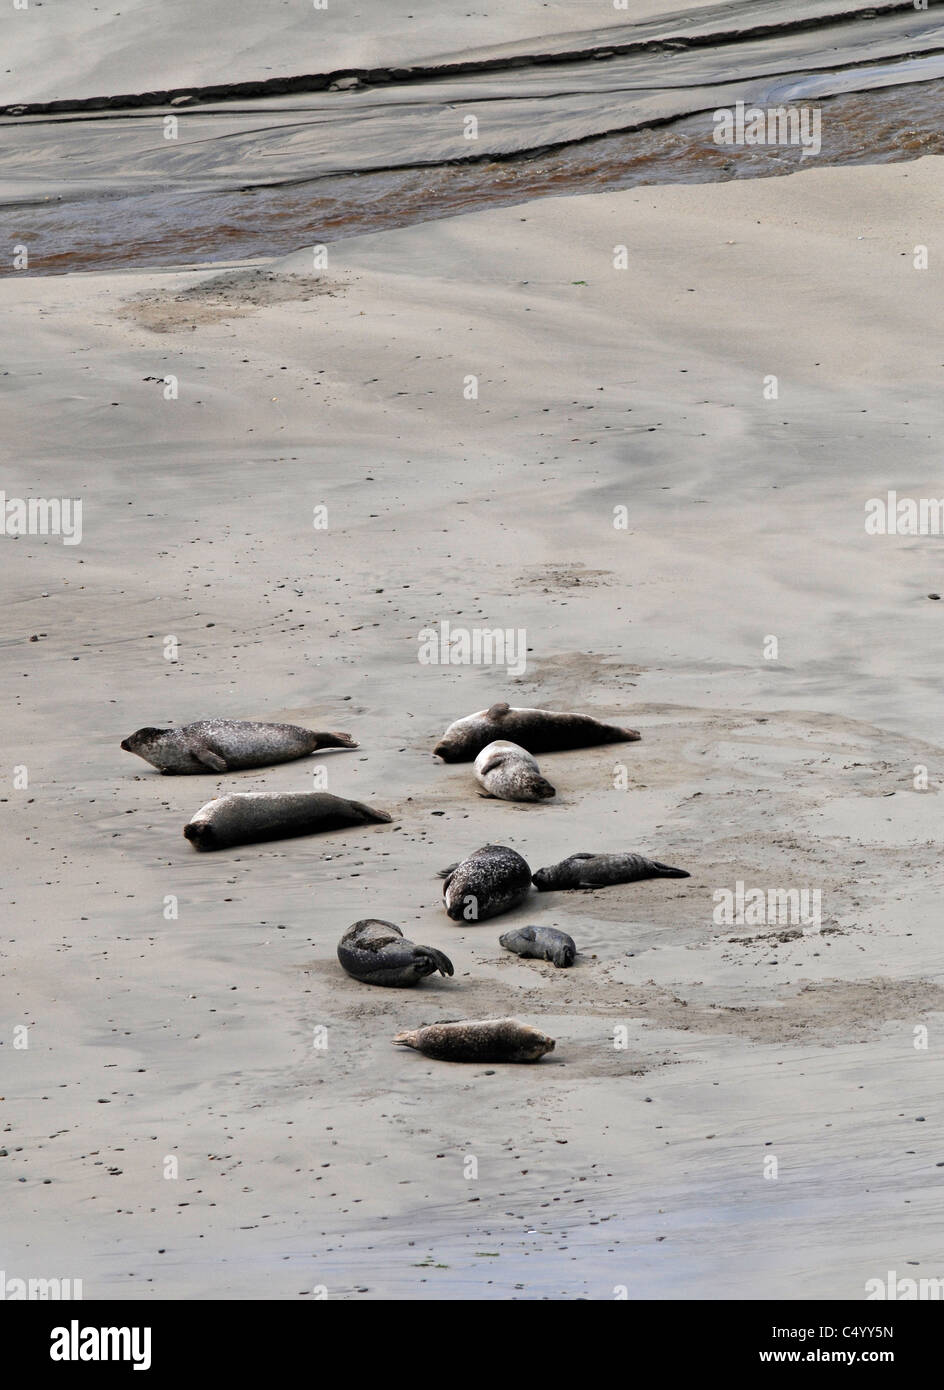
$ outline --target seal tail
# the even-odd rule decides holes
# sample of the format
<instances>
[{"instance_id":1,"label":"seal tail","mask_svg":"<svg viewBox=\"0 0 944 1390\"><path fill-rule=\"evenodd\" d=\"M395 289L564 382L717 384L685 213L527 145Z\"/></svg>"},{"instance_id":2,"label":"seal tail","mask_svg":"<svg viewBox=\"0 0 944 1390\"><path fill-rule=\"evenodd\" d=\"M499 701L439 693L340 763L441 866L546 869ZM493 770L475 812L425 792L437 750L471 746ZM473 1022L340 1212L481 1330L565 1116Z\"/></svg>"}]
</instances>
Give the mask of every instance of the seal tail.
<instances>
[{"instance_id":1,"label":"seal tail","mask_svg":"<svg viewBox=\"0 0 944 1390\"><path fill-rule=\"evenodd\" d=\"M385 812L368 806L363 803L353 801L349 804L362 814L368 822L388 823L392 821L392 816Z\"/></svg>"},{"instance_id":2,"label":"seal tail","mask_svg":"<svg viewBox=\"0 0 944 1390\"><path fill-rule=\"evenodd\" d=\"M432 963L432 969L430 973L434 973L438 970L443 976L454 976L454 968L452 963L446 955L434 948L419 946L415 948L417 955Z\"/></svg>"},{"instance_id":3,"label":"seal tail","mask_svg":"<svg viewBox=\"0 0 944 1390\"><path fill-rule=\"evenodd\" d=\"M417 1044L418 1034L416 1030L408 1031L395 1035L392 1041L395 1045L401 1045L416 1048Z\"/></svg>"},{"instance_id":4,"label":"seal tail","mask_svg":"<svg viewBox=\"0 0 944 1390\"><path fill-rule=\"evenodd\" d=\"M322 732L315 733L316 742L312 752L325 748L339 747L355 749L360 746L348 733Z\"/></svg>"},{"instance_id":5,"label":"seal tail","mask_svg":"<svg viewBox=\"0 0 944 1390\"><path fill-rule=\"evenodd\" d=\"M665 865L657 861L650 861L651 868L655 871L654 876L673 878L686 878L691 876L689 872L684 870Z\"/></svg>"}]
</instances>

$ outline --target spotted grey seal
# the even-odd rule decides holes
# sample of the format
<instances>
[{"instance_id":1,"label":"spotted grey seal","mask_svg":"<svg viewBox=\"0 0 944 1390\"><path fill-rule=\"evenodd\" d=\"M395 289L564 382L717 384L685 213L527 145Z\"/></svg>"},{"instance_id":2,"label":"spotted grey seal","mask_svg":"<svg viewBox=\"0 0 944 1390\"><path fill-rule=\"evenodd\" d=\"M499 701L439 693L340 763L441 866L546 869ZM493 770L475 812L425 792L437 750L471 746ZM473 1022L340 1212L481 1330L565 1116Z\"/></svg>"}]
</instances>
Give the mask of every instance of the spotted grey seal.
<instances>
[{"instance_id":1,"label":"spotted grey seal","mask_svg":"<svg viewBox=\"0 0 944 1390\"><path fill-rule=\"evenodd\" d=\"M345 827L392 820L389 815L360 803L323 792L276 794L258 793L234 793L213 799L200 808L184 828L184 834L197 850L217 850L241 844L323 832Z\"/></svg>"},{"instance_id":2,"label":"spotted grey seal","mask_svg":"<svg viewBox=\"0 0 944 1390\"><path fill-rule=\"evenodd\" d=\"M121 749L135 754L157 768L165 775L221 773L275 764L299 758L318 750L331 747L356 748L358 744L346 733L317 732L289 724L214 719L196 722L176 728L141 728L120 743Z\"/></svg>"},{"instance_id":3,"label":"spotted grey seal","mask_svg":"<svg viewBox=\"0 0 944 1390\"><path fill-rule=\"evenodd\" d=\"M579 853L570 856L557 864L540 869L533 876L533 882L539 891L575 888L591 888L631 882L654 877L685 878L691 875L686 871L668 866L635 853L597 854Z\"/></svg>"},{"instance_id":4,"label":"spotted grey seal","mask_svg":"<svg viewBox=\"0 0 944 1390\"><path fill-rule=\"evenodd\" d=\"M576 944L569 935L553 928L529 925L512 930L501 936L498 941L503 948L520 956L551 961L559 968L566 968L573 965L577 952Z\"/></svg>"},{"instance_id":5,"label":"spotted grey seal","mask_svg":"<svg viewBox=\"0 0 944 1390\"><path fill-rule=\"evenodd\" d=\"M536 1029L510 1018L475 1021L453 1021L434 1024L396 1035L392 1042L413 1048L434 1059L461 1062L535 1062L555 1048L555 1040Z\"/></svg>"},{"instance_id":6,"label":"spotted grey seal","mask_svg":"<svg viewBox=\"0 0 944 1390\"><path fill-rule=\"evenodd\" d=\"M449 726L433 751L446 762L468 761L475 758L487 745L496 740L507 739L514 741L531 753L548 752L608 743L639 740L640 734L636 731L604 724L587 715L526 708L514 708L503 702L456 721Z\"/></svg>"},{"instance_id":7,"label":"spotted grey seal","mask_svg":"<svg viewBox=\"0 0 944 1390\"><path fill-rule=\"evenodd\" d=\"M475 922L508 911L522 901L529 891L532 873L526 861L516 851L504 846L486 845L444 871L443 898L448 916L453 920Z\"/></svg>"},{"instance_id":8,"label":"spotted grey seal","mask_svg":"<svg viewBox=\"0 0 944 1390\"><path fill-rule=\"evenodd\" d=\"M474 776L490 797L515 801L539 801L556 796L555 788L541 775L536 758L520 745L505 740L496 740L486 746L475 759Z\"/></svg>"},{"instance_id":9,"label":"spotted grey seal","mask_svg":"<svg viewBox=\"0 0 944 1390\"><path fill-rule=\"evenodd\" d=\"M416 945L404 937L400 927L380 919L364 919L352 925L342 937L337 949L338 959L346 972L362 982L381 986L406 987L415 985L421 979L438 971L444 976L453 976L454 968L447 956L434 948Z\"/></svg>"}]
</instances>

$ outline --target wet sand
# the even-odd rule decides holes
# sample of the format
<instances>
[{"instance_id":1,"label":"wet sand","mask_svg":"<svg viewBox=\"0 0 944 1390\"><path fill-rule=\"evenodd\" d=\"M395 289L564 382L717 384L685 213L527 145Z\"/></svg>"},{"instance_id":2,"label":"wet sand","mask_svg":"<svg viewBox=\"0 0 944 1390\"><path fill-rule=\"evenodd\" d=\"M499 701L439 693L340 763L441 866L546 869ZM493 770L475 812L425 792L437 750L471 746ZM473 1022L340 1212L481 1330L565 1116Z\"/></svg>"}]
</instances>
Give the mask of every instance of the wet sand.
<instances>
[{"instance_id":1,"label":"wet sand","mask_svg":"<svg viewBox=\"0 0 944 1390\"><path fill-rule=\"evenodd\" d=\"M0 266L0 276L219 262L289 254L304 239L327 245L338 238L402 227L536 198L663 184L711 182L789 174L812 162L801 148L786 146L722 146L713 141L711 119L704 113L662 125L565 145L561 149L498 161L328 176L294 185L217 191L110 194L64 203L50 200L0 211L0 227L12 243L25 237L31 259L23 272ZM944 154L944 93L941 82L925 82L829 98L819 103L827 139L814 164L824 166L909 160L927 154Z\"/></svg>"},{"instance_id":2,"label":"wet sand","mask_svg":"<svg viewBox=\"0 0 944 1390\"><path fill-rule=\"evenodd\" d=\"M308 250L261 267L11 278L1 287L12 341L3 481L7 494L83 497L84 541L6 537L8 642L2 677L8 764L29 767L29 789L6 791L9 912L1 952L9 1021L29 1025L29 1050L4 1045L4 1130L7 1274L82 1277L87 1297L382 1298L857 1297L889 1268L939 1278L941 1023L939 682L940 556L936 538L866 536L863 511L870 496L938 494L942 291L933 245L942 210L940 158L548 200L337 242L317 277ZM438 765L430 751L448 721L498 700L584 710L641 729L642 742L544 757L557 802L524 807L479 799L469 765ZM692 878L538 897L506 917L472 927L446 920L436 870L487 840L514 845L535 868L575 851L629 847L689 869ZM230 777L162 779L117 747L133 728L212 715L287 720L353 732L360 750ZM306 789L320 760L334 792L385 806L392 825L214 855L195 855L180 831L216 790ZM394 1033L425 1021L508 1012L555 1035L558 1049L535 1067L452 1067L391 1046ZM457 975L409 992L370 990L340 972L334 946L351 921L374 914L453 957ZM417 662L419 630L442 622L527 629L525 675ZM738 882L822 891L822 932L715 924L714 894ZM497 935L529 920L568 930L582 953L569 972L502 953ZM931 245L931 271L914 269L915 244Z\"/></svg>"}]
</instances>

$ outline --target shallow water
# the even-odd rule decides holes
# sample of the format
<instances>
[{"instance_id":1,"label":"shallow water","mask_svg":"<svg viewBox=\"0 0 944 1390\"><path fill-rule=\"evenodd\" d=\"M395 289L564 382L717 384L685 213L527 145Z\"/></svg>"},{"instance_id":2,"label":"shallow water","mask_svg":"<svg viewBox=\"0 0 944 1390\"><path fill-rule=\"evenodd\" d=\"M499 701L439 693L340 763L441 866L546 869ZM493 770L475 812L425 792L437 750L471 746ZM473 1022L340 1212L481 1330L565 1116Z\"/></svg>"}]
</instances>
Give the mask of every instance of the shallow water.
<instances>
[{"instance_id":1,"label":"shallow water","mask_svg":"<svg viewBox=\"0 0 944 1390\"><path fill-rule=\"evenodd\" d=\"M0 210L0 228L7 243L25 242L31 255L27 273L41 274L221 261L286 254L300 247L539 198L668 183L691 183L779 175L807 167L907 160L944 152L944 83L935 79L817 101L822 117L822 150L816 158L795 147L721 146L713 142L710 111L663 125L575 142L545 153L470 163L325 176L299 183L239 190L178 190L113 196L94 195ZM6 262L3 273L17 273Z\"/></svg>"}]
</instances>

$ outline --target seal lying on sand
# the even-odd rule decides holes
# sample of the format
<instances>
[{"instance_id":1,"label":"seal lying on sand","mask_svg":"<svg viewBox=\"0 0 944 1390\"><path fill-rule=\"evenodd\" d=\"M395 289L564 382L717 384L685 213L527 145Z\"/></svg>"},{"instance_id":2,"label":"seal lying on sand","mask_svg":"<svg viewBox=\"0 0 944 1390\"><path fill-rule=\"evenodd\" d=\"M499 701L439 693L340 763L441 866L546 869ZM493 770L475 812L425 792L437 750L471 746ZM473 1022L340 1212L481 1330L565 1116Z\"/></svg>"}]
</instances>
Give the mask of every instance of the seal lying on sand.
<instances>
[{"instance_id":1,"label":"seal lying on sand","mask_svg":"<svg viewBox=\"0 0 944 1390\"><path fill-rule=\"evenodd\" d=\"M569 935L553 928L529 925L511 931L501 936L498 941L503 948L520 956L551 961L559 968L565 968L573 965L577 952L576 944Z\"/></svg>"},{"instance_id":2,"label":"seal lying on sand","mask_svg":"<svg viewBox=\"0 0 944 1390\"><path fill-rule=\"evenodd\" d=\"M539 891L575 888L590 888L630 882L654 877L685 878L690 876L687 871L671 867L633 853L597 854L579 853L570 856L557 864L540 869L533 875L533 882Z\"/></svg>"},{"instance_id":3,"label":"seal lying on sand","mask_svg":"<svg viewBox=\"0 0 944 1390\"><path fill-rule=\"evenodd\" d=\"M492 1020L447 1022L435 1024L398 1034L393 1039L394 1043L411 1047L434 1059L461 1062L534 1062L555 1048L555 1040L535 1029L510 1018Z\"/></svg>"},{"instance_id":4,"label":"seal lying on sand","mask_svg":"<svg viewBox=\"0 0 944 1390\"><path fill-rule=\"evenodd\" d=\"M356 748L357 744L348 734L319 732L288 724L251 722L217 719L196 722L176 728L141 728L121 742L121 748L137 755L157 768L165 775L220 773L275 764L299 758L318 750L331 747Z\"/></svg>"},{"instance_id":5,"label":"seal lying on sand","mask_svg":"<svg viewBox=\"0 0 944 1390\"><path fill-rule=\"evenodd\" d=\"M503 702L451 723L433 752L447 762L468 761L474 759L487 745L496 740L512 740L533 754L617 742L640 740L639 732L601 723L590 716L528 708L514 708Z\"/></svg>"},{"instance_id":6,"label":"seal lying on sand","mask_svg":"<svg viewBox=\"0 0 944 1390\"><path fill-rule=\"evenodd\" d=\"M365 919L356 923L345 932L337 948L338 959L346 972L362 982L383 986L404 987L416 985L421 979L438 971L444 976L453 976L453 964L442 952L429 947L416 945L407 939L396 925L379 919Z\"/></svg>"},{"instance_id":7,"label":"seal lying on sand","mask_svg":"<svg viewBox=\"0 0 944 1390\"><path fill-rule=\"evenodd\" d=\"M475 759L474 772L476 779L490 797L515 801L537 801L551 798L556 795L555 789L541 774L536 760L531 753L519 745L505 740L496 740L486 746Z\"/></svg>"},{"instance_id":8,"label":"seal lying on sand","mask_svg":"<svg viewBox=\"0 0 944 1390\"><path fill-rule=\"evenodd\" d=\"M486 845L444 871L443 898L448 917L457 921L478 921L508 911L522 901L530 889L531 871L526 861L512 849L502 846Z\"/></svg>"},{"instance_id":9,"label":"seal lying on sand","mask_svg":"<svg viewBox=\"0 0 944 1390\"><path fill-rule=\"evenodd\" d=\"M391 815L322 791L285 794L255 793L236 793L213 799L198 810L184 829L184 834L197 850L217 850L240 844L311 834L375 822L390 822Z\"/></svg>"}]
</instances>

